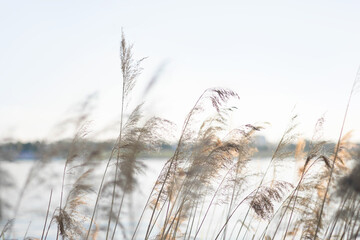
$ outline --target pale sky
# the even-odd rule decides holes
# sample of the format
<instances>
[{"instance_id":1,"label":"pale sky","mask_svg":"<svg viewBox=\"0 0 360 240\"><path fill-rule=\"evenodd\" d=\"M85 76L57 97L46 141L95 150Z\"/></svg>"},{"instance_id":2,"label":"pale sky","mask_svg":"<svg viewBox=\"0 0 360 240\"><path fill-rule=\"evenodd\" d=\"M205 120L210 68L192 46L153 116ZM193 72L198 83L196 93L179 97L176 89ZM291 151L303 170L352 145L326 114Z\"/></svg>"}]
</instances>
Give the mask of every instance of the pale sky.
<instances>
[{"instance_id":1,"label":"pale sky","mask_svg":"<svg viewBox=\"0 0 360 240\"><path fill-rule=\"evenodd\" d=\"M11 137L27 140L40 140L47 137L52 127L62 119L70 107L92 93L98 92L97 108L93 116L91 128L96 131L117 119L120 113L121 85L119 51L122 27L128 41L133 43L136 58L148 57L143 65L145 72L140 76L132 102L146 101L147 112L166 118L180 125L199 95L208 87L224 87L233 89L240 95L239 110L234 114L232 122L235 126L258 122L268 122L272 124L263 132L269 140L275 141L280 138L294 106L300 117L298 131L305 137L311 137L316 120L324 114L326 119L324 137L333 140L338 138L347 101L356 72L360 64L360 1L352 1L195 1L129 1L66 1L0 1L0 134L0 138ZM358 93L353 97L344 131L354 130L354 140L360 141L360 98ZM145 100L136 97L161 66L165 66L155 87Z\"/></svg>"}]
</instances>

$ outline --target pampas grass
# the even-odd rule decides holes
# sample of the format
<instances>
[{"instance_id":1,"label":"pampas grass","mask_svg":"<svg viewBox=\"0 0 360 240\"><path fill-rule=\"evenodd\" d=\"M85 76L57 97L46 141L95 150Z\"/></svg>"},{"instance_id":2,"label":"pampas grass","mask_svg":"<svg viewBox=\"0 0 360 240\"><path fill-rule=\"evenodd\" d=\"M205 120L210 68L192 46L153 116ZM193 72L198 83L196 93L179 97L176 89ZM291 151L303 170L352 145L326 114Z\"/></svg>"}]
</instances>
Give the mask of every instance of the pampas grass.
<instances>
[{"instance_id":1,"label":"pampas grass","mask_svg":"<svg viewBox=\"0 0 360 240\"><path fill-rule=\"evenodd\" d=\"M144 117L144 104L140 104L133 109L128 109L133 89L142 71L141 64L144 59L133 60L133 45L128 44L123 33L120 48L120 59L122 75L122 90L119 101L120 121L118 136L107 156L106 165L98 184L94 171L101 165L104 154L103 149L93 148L87 144L90 113L88 100L80 105L76 116L65 122L73 127L73 137L63 166L59 192L47 189L48 204L44 208L42 232L37 233L41 240L48 239L50 230L57 230L56 239L205 239L357 239L360 234L360 223L359 148L351 142L351 134L342 134L351 99L359 82L359 72L356 78L348 101L339 139L333 150L327 148L328 144L323 138L324 117L319 118L315 126L313 137L309 142L299 138L297 114L292 115L263 173L250 167L257 150L253 140L267 125L249 123L234 129L229 128L229 120L235 112L237 103L240 99L239 95L230 89L210 88L203 92L185 117L173 154L167 159L143 205L134 229L128 229L124 219L131 214L131 207L125 208L139 188L138 177L147 170L143 161L138 158L143 153L157 151L171 134L174 126L170 121L156 117ZM56 149L47 149L31 169L18 198L13 207L2 194L0 200L0 219L3 223L0 238L10 237L13 224L12 217L16 220L23 197L33 184L39 182ZM294 184L280 179L282 165L292 160L298 164L298 176ZM2 192L11 187L11 176L0 166L0 184ZM151 81L144 91L144 97L155 82ZM60 195L60 200L54 208L54 195ZM296 147L292 150L287 146L297 141ZM5 153L0 156L10 155Z\"/></svg>"}]
</instances>

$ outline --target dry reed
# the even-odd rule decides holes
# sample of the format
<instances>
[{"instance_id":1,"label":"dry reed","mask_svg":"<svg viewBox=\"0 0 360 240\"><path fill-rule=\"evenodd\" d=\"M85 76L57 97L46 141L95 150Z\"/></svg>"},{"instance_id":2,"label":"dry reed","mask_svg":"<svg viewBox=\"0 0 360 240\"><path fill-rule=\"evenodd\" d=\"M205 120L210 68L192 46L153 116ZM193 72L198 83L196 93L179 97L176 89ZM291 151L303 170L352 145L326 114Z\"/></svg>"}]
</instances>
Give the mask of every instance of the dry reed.
<instances>
[{"instance_id":1,"label":"dry reed","mask_svg":"<svg viewBox=\"0 0 360 240\"><path fill-rule=\"evenodd\" d=\"M193 239L244 239L357 239L360 234L360 178L359 149L350 140L351 133L343 135L343 130L350 103L360 77L358 73L351 91L341 129L339 139L332 152L326 148L329 144L322 139L324 116L316 123L313 137L309 143L301 138L293 149L288 148L297 138L297 115L292 116L288 125L275 148L264 173L248 167L257 150L253 143L255 135L264 128L262 124L247 124L235 129L229 129L229 120L236 107L233 103L240 99L237 93L229 89L209 88L202 93L186 116L173 154L165 163L146 201L135 229L131 233L122 220L129 215L132 207L125 208L126 203L131 203L131 196L138 187L138 176L146 170L144 162L138 159L141 153L157 150L170 133L173 123L157 117L146 118L143 114L143 103L131 110L127 109L133 89L142 71L141 63L144 59L134 60L132 50L133 46L127 43L123 33L120 50L122 81L120 123L118 136L108 157L98 190L94 191L94 170L101 162L101 149L89 147L86 143L89 121L89 99L79 106L76 116L64 122L73 126L73 138L63 168L59 203L55 209L51 208L53 191L51 191L40 240L47 239L50 229L57 227L56 238L69 239L131 239ZM0 195L0 220L8 220L1 231L1 239L11 230L13 223L11 216L16 217L27 189L40 179L41 173L57 149L48 149L31 170L14 206L10 205L7 199ZM299 175L295 185L278 179L280 164L297 161ZM12 187L11 176L0 166L0 186L2 190ZM143 93L144 97L156 81L156 76L148 85ZM94 197L94 205L90 207L87 202ZM13 208L13 215L3 210ZM221 210L221 218L213 215Z\"/></svg>"}]
</instances>

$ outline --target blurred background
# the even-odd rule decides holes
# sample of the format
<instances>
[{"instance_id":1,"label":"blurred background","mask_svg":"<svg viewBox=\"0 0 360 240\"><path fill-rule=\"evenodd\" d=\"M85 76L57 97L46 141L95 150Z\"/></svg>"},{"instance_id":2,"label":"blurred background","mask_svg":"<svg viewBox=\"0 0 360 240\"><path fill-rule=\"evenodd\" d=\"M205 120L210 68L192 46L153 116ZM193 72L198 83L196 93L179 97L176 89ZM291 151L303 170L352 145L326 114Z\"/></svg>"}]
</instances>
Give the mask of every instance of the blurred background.
<instances>
[{"instance_id":1,"label":"blurred background","mask_svg":"<svg viewBox=\"0 0 360 240\"><path fill-rule=\"evenodd\" d=\"M148 57L142 64L143 73L138 79L132 101L134 105L144 101L147 114L161 116L180 125L199 95L208 87L223 87L232 89L240 95L238 110L232 117L234 127L249 123L267 122L271 124L263 133L268 141L275 142L281 137L292 111L299 113L300 131L305 138L310 138L318 118L325 116L325 139L336 140L339 134L347 100L360 62L360 34L357 30L360 22L359 1L224 1L177 1L35 1L2 1L0 8L0 82L0 130L2 138L9 137L26 142L49 138L51 130L62 120L72 106L90 95L94 95L94 109L91 116L90 134L97 138L116 138L117 132L104 132L109 123L118 121L120 113L121 89L121 74L119 52L122 28L128 41L134 45L135 58ZM354 140L359 141L359 95L354 94L344 131L355 130ZM144 90L153 78L158 79L150 92L144 95Z\"/></svg>"}]
</instances>

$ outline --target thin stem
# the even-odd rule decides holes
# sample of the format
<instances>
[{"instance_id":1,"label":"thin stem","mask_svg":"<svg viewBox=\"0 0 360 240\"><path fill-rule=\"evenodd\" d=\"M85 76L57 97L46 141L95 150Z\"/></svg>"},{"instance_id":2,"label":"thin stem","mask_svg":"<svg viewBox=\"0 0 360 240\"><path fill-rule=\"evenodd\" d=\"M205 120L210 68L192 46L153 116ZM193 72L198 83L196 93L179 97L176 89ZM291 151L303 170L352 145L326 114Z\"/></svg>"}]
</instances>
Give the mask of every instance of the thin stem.
<instances>
[{"instance_id":1,"label":"thin stem","mask_svg":"<svg viewBox=\"0 0 360 240\"><path fill-rule=\"evenodd\" d=\"M329 239L330 239L336 226L338 222L338 220L340 216L340 211L344 208L347 201L349 199L348 196L350 193L347 192L345 195L345 196L342 200L340 204L340 208L339 206L338 211L333 221L333 223L329 233ZM326 232L325 233L325 237L327 234L328 228ZM331 225L330 223L329 226Z\"/></svg>"},{"instance_id":2,"label":"thin stem","mask_svg":"<svg viewBox=\"0 0 360 240\"><path fill-rule=\"evenodd\" d=\"M178 142L178 145L173 157L170 160L170 164L165 176L165 178L162 184L158 195L156 200L155 205L150 218L146 234L145 239L147 240L149 236L149 232L152 221L155 213L156 207L160 199L160 197L162 193L165 186L165 184L170 174L170 171L173 163L177 160L179 152L179 148L182 142L184 135L182 134ZM202 98L203 96L208 90L205 90L202 94L198 99L194 106L189 113L185 121L182 129L182 133L184 133L189 123L193 113L194 112L196 107Z\"/></svg>"},{"instance_id":3,"label":"thin stem","mask_svg":"<svg viewBox=\"0 0 360 240\"><path fill-rule=\"evenodd\" d=\"M145 204L139 219L137 223L136 227L132 236L131 240L135 240L134 239L136 236L137 231L140 225L140 223L147 207L149 203L153 192L154 192L156 185L154 185L151 191ZM165 164L162 169L161 172L165 169L166 165L167 164ZM166 202L168 198L168 196L165 201ZM162 211L162 208L161 209Z\"/></svg>"},{"instance_id":4,"label":"thin stem","mask_svg":"<svg viewBox=\"0 0 360 240\"><path fill-rule=\"evenodd\" d=\"M154 222L158 222L157 221L161 214L166 204L166 202L164 202L160 210L155 218ZM150 234L155 226L155 224L153 224L150 230Z\"/></svg>"},{"instance_id":5,"label":"thin stem","mask_svg":"<svg viewBox=\"0 0 360 240\"><path fill-rule=\"evenodd\" d=\"M192 207L191 210L190 214L189 219L187 222L186 229L184 235L184 240L186 240L186 237L189 229L190 223L192 221L190 221L193 217L194 213L195 215L196 208Z\"/></svg>"},{"instance_id":6,"label":"thin stem","mask_svg":"<svg viewBox=\"0 0 360 240\"><path fill-rule=\"evenodd\" d=\"M96 211L101 194L101 193L105 179L107 172L108 169L112 158L115 151L116 146L118 141L119 141L119 138L118 138L116 143L113 147L109 158L107 162L107 164L104 171L100 185L98 191L97 196L93 210L92 215L89 226L86 237L85 239L88 240L88 239L90 235L91 228L94 220Z\"/></svg>"},{"instance_id":7,"label":"thin stem","mask_svg":"<svg viewBox=\"0 0 360 240\"><path fill-rule=\"evenodd\" d=\"M46 240L50 229L51 225L55 218L55 211L54 211L51 219L49 224L45 235L44 240Z\"/></svg>"},{"instance_id":8,"label":"thin stem","mask_svg":"<svg viewBox=\"0 0 360 240\"><path fill-rule=\"evenodd\" d=\"M330 184L332 179L333 171L334 173L335 164L340 147L341 140L348 112L352 96L354 92L356 85L360 78L360 68L359 68L355 79L350 93L345 112L338 140L334 157L330 171L330 173L327 184L324 196L322 200L319 217L317 223L316 232L315 230L314 240L318 239L317 238L317 234L318 234L321 223L323 211L328 192L330 188Z\"/></svg>"},{"instance_id":9,"label":"thin stem","mask_svg":"<svg viewBox=\"0 0 360 240\"><path fill-rule=\"evenodd\" d=\"M193 227L195 222L197 210L199 202L198 200L195 207L195 210L193 218L191 222L190 232L189 233L188 240L190 240Z\"/></svg>"},{"instance_id":10,"label":"thin stem","mask_svg":"<svg viewBox=\"0 0 360 240\"><path fill-rule=\"evenodd\" d=\"M252 192L241 201L240 201L234 209L226 220L226 222L225 222L220 230L216 236L215 240L218 239L220 235L230 220L233 215L240 206L255 190ZM244 225L243 223L242 225Z\"/></svg>"},{"instance_id":11,"label":"thin stem","mask_svg":"<svg viewBox=\"0 0 360 240\"><path fill-rule=\"evenodd\" d=\"M24 238L23 239L25 240L28 233L29 227L30 229L31 222L31 220L28 225L27 229L24 235Z\"/></svg>"},{"instance_id":12,"label":"thin stem","mask_svg":"<svg viewBox=\"0 0 360 240\"><path fill-rule=\"evenodd\" d=\"M357 210L356 215L356 216L353 226L352 225L350 236L351 236L355 235L353 234L355 229L356 223L358 222L360 215L360 211L358 210L359 204L358 205L356 209L357 209L356 212Z\"/></svg>"},{"instance_id":13,"label":"thin stem","mask_svg":"<svg viewBox=\"0 0 360 240\"><path fill-rule=\"evenodd\" d=\"M113 240L115 235L116 230L118 223L122 207L125 195L125 191L123 191L123 195L122 196L121 201L117 215L116 221L113 232L112 237L111 239Z\"/></svg>"},{"instance_id":14,"label":"thin stem","mask_svg":"<svg viewBox=\"0 0 360 240\"><path fill-rule=\"evenodd\" d=\"M271 166L273 161L274 161L275 157L280 149L285 139L286 134L288 131L289 130L285 130L285 132L282 136L281 140L280 140L274 153L266 169L258 186L255 193L254 198L257 196L258 192L259 191ZM245 223L247 217L249 213L251 208L251 203L248 208L244 218L242 222L241 221L241 226L239 231L240 233ZM230 218L229 217L224 226L225 227L228 222ZM238 205L235 210L240 206ZM232 216L234 212L230 215Z\"/></svg>"},{"instance_id":15,"label":"thin stem","mask_svg":"<svg viewBox=\"0 0 360 240\"><path fill-rule=\"evenodd\" d=\"M179 214L179 218L178 216L177 221L174 231L173 239L176 239L177 230L179 226L179 224L181 220L181 214L183 207L183 206L182 204Z\"/></svg>"},{"instance_id":16,"label":"thin stem","mask_svg":"<svg viewBox=\"0 0 360 240\"><path fill-rule=\"evenodd\" d=\"M178 215L180 215L182 210L183 204L181 204L180 208L177 210L174 216L174 217L170 223L169 227L168 228L165 233L166 234L162 236L161 239L168 239L166 238L172 228L172 226L174 223Z\"/></svg>"},{"instance_id":17,"label":"thin stem","mask_svg":"<svg viewBox=\"0 0 360 240\"><path fill-rule=\"evenodd\" d=\"M201 221L200 224L200 225L197 229L196 233L194 237L194 240L195 240L197 236L200 231L203 224L209 211L211 206L212 206L213 201L214 201L216 196L227 176L230 172L230 171L232 168L231 166L228 171L226 173L222 179L222 181L221 181L213 195L211 200ZM236 162L235 164L237 164Z\"/></svg>"},{"instance_id":18,"label":"thin stem","mask_svg":"<svg viewBox=\"0 0 360 240\"><path fill-rule=\"evenodd\" d=\"M49 213L50 206L52 198L52 195L53 189L51 189L49 200L48 207L47 206L47 211L44 225L42 233L41 240L43 240L43 238L44 236L47 223L47 221Z\"/></svg>"},{"instance_id":19,"label":"thin stem","mask_svg":"<svg viewBox=\"0 0 360 240\"><path fill-rule=\"evenodd\" d=\"M230 201L229 208L228 212L227 217L229 217L233 203L235 195L236 181L234 181L232 192L231 200ZM226 240L227 226L226 226L224 230L223 239L224 240ZM236 180L238 175L238 171L236 170L235 176L235 180Z\"/></svg>"},{"instance_id":20,"label":"thin stem","mask_svg":"<svg viewBox=\"0 0 360 240\"><path fill-rule=\"evenodd\" d=\"M125 83L127 80L127 76L125 72L123 70L123 80L122 93L121 106L120 125L118 146L116 163L115 168L115 172L113 188L111 204L110 209L108 222L106 236L106 240L108 239L108 236L110 228L112 212L115 199L118 170L120 162L120 148L122 139L123 121L124 106L125 96Z\"/></svg>"}]
</instances>

